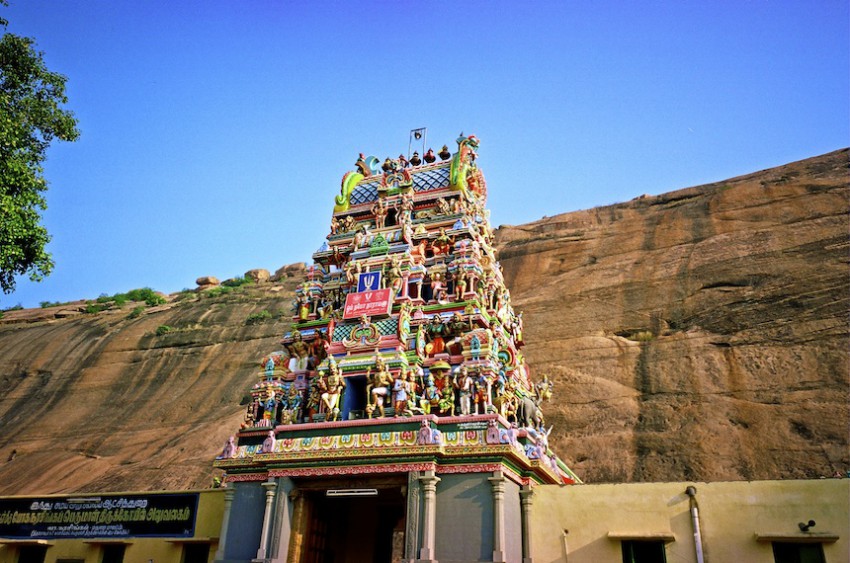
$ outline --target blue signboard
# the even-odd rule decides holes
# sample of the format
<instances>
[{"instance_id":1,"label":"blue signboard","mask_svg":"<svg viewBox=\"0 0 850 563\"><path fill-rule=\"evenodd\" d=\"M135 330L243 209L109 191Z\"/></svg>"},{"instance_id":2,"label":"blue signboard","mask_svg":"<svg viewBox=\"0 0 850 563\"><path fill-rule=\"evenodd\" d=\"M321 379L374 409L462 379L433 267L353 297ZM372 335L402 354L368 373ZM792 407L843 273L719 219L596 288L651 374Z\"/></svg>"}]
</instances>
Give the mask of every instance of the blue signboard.
<instances>
[{"instance_id":1,"label":"blue signboard","mask_svg":"<svg viewBox=\"0 0 850 563\"><path fill-rule=\"evenodd\" d=\"M29 539L160 537L193 537L198 504L198 493L175 494L126 495L118 496L97 496L85 498L63 497L22 498L0 499L0 538Z\"/></svg>"},{"instance_id":2,"label":"blue signboard","mask_svg":"<svg viewBox=\"0 0 850 563\"><path fill-rule=\"evenodd\" d=\"M372 272L367 272L359 274L357 292L374 291L380 289L381 275L381 271L376 271Z\"/></svg>"}]
</instances>

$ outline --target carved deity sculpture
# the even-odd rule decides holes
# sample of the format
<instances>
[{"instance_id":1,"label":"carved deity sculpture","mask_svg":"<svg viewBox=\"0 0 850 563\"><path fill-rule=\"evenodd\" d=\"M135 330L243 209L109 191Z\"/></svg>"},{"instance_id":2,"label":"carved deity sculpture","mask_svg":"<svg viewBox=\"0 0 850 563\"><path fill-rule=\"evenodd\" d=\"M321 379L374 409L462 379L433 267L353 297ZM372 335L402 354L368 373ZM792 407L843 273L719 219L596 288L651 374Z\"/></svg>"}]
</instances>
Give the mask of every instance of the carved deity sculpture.
<instances>
[{"instance_id":1,"label":"carved deity sculpture","mask_svg":"<svg viewBox=\"0 0 850 563\"><path fill-rule=\"evenodd\" d=\"M263 442L259 453L272 453L274 450L276 442L274 430L270 430L267 435L267 436Z\"/></svg>"},{"instance_id":2,"label":"carved deity sculpture","mask_svg":"<svg viewBox=\"0 0 850 563\"><path fill-rule=\"evenodd\" d=\"M372 207L371 210L375 217L375 225L377 229L381 229L385 227L386 220L388 209L385 201L383 198L379 198Z\"/></svg>"},{"instance_id":3,"label":"carved deity sculpture","mask_svg":"<svg viewBox=\"0 0 850 563\"><path fill-rule=\"evenodd\" d=\"M392 389L394 413L395 418L406 414L408 401L411 391L411 387L406 369L403 368L398 378L394 380Z\"/></svg>"},{"instance_id":4,"label":"carved deity sculpture","mask_svg":"<svg viewBox=\"0 0 850 563\"><path fill-rule=\"evenodd\" d=\"M469 415L471 412L471 404L473 392L473 379L466 366L462 366L460 370L460 374L457 380L461 413L463 415Z\"/></svg>"},{"instance_id":5,"label":"carved deity sculpture","mask_svg":"<svg viewBox=\"0 0 850 563\"><path fill-rule=\"evenodd\" d=\"M400 257L396 256L392 258L386 273L386 280L387 286L393 290L393 295L397 296L400 294L403 287L403 282L404 274L401 265L401 261Z\"/></svg>"},{"instance_id":6,"label":"carved deity sculpture","mask_svg":"<svg viewBox=\"0 0 850 563\"><path fill-rule=\"evenodd\" d=\"M301 332L297 330L292 332L293 341L287 347L293 359L289 370L306 370L308 366L310 348L303 340Z\"/></svg>"},{"instance_id":7,"label":"carved deity sculpture","mask_svg":"<svg viewBox=\"0 0 850 563\"><path fill-rule=\"evenodd\" d=\"M345 389L346 385L345 379L340 373L335 361L331 359L329 366L330 373L325 380L325 389L321 396L322 402L326 410L326 421L334 420L338 420L340 415L339 405L341 397Z\"/></svg>"},{"instance_id":8,"label":"carved deity sculpture","mask_svg":"<svg viewBox=\"0 0 850 563\"><path fill-rule=\"evenodd\" d=\"M384 403L390 392L390 389L393 383L393 378L381 356L375 355L375 368L376 372L372 376L372 381L371 388L369 392L371 397L370 404L371 408L370 419L374 414L376 408L380 417L385 417ZM371 367L367 371L367 379L371 373Z\"/></svg>"},{"instance_id":9,"label":"carved deity sculpture","mask_svg":"<svg viewBox=\"0 0 850 563\"><path fill-rule=\"evenodd\" d=\"M237 447L235 441L235 436L230 436L223 449L219 457L221 459L229 459L234 457L236 453Z\"/></svg>"}]
</instances>

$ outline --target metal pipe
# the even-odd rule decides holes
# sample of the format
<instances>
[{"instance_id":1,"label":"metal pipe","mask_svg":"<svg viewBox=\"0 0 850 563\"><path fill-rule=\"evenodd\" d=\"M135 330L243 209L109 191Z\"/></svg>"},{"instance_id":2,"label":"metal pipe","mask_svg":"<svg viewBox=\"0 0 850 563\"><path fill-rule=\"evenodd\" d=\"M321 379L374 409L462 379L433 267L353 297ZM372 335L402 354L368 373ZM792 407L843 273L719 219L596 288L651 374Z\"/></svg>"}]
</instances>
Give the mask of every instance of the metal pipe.
<instances>
[{"instance_id":1,"label":"metal pipe","mask_svg":"<svg viewBox=\"0 0 850 563\"><path fill-rule=\"evenodd\" d=\"M699 520L698 504L696 500L696 488L693 486L687 486L685 493L688 495L693 529L697 563L704 563L703 548Z\"/></svg>"}]
</instances>

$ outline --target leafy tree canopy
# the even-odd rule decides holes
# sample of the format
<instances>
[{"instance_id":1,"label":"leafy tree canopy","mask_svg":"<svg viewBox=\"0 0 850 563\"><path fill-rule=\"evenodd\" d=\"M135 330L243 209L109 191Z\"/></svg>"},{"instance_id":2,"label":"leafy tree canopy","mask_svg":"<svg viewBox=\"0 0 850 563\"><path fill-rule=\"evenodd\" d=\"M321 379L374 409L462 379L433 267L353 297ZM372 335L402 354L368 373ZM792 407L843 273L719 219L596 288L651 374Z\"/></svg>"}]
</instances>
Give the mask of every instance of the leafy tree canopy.
<instances>
[{"instance_id":1,"label":"leafy tree canopy","mask_svg":"<svg viewBox=\"0 0 850 563\"><path fill-rule=\"evenodd\" d=\"M46 69L42 52L35 50L35 40L5 32L7 21L0 17L0 27L4 31L0 44L0 288L6 294L15 290L15 275L29 274L30 280L39 281L53 269L52 257L44 248L51 238L41 223L41 211L46 209L45 193L47 188L42 166L47 148L54 139L73 141L79 137L76 120L71 112L62 108L67 101L65 90L66 77ZM7 6L7 0L0 0L0 6Z\"/></svg>"}]
</instances>

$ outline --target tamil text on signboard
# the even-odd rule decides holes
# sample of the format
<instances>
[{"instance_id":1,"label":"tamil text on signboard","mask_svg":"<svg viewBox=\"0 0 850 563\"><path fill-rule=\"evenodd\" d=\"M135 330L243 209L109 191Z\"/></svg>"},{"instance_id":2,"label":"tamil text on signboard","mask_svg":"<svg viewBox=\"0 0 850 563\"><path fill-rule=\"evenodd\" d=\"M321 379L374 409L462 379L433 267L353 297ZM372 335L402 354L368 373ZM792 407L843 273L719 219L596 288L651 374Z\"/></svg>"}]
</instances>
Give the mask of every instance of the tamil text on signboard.
<instances>
[{"instance_id":1,"label":"tamil text on signboard","mask_svg":"<svg viewBox=\"0 0 850 563\"><path fill-rule=\"evenodd\" d=\"M359 293L349 293L346 297L344 312L344 319L356 318L365 315L371 316L376 315L385 315L390 313L392 306L392 290L388 288L374 291L367 291Z\"/></svg>"},{"instance_id":2,"label":"tamil text on signboard","mask_svg":"<svg viewBox=\"0 0 850 563\"><path fill-rule=\"evenodd\" d=\"M126 495L120 496L98 496L86 498L58 497L0 499L0 538L42 538L47 539L72 538L176 537L192 537L194 531L198 502L198 493Z\"/></svg>"}]
</instances>

